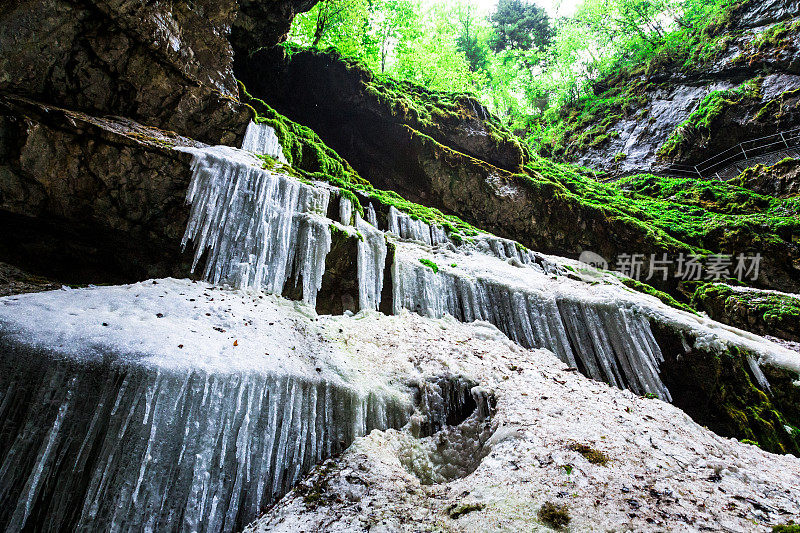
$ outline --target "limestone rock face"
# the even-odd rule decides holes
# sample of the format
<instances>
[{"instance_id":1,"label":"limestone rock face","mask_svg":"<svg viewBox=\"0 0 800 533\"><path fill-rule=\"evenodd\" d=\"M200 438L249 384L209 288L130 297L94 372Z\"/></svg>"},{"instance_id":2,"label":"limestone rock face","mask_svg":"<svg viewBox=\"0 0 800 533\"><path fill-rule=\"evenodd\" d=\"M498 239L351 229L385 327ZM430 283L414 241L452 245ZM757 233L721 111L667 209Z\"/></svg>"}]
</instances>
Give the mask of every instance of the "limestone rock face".
<instances>
[{"instance_id":1,"label":"limestone rock face","mask_svg":"<svg viewBox=\"0 0 800 533\"><path fill-rule=\"evenodd\" d=\"M177 144L194 145L194 141L160 132L123 119L97 119L84 114L7 98L0 102L0 214L4 229L0 238L0 256L6 261L33 272L70 283L113 282L137 279L156 274L187 274L188 270L179 245L188 214L184 199L191 174L188 169L190 156L170 149Z\"/></svg>"},{"instance_id":2,"label":"limestone rock face","mask_svg":"<svg viewBox=\"0 0 800 533\"><path fill-rule=\"evenodd\" d=\"M364 177L380 188L390 188L412 200L426 203L430 198L423 184L432 177L418 161L437 157L433 152L419 152L420 147L428 146L423 139L433 139L436 143L503 170L513 172L520 171L526 159L524 148L474 99L467 96L447 96L407 84L391 84L376 80L372 74L358 65L334 54L307 50L285 53L283 49L260 50L250 58L238 58L235 65L237 77L243 81L253 95L264 99L288 117L310 127L330 146L345 158Z\"/></svg>"},{"instance_id":3,"label":"limestone rock face","mask_svg":"<svg viewBox=\"0 0 800 533\"><path fill-rule=\"evenodd\" d=\"M742 142L800 126L800 94L800 31L797 2L750 2L733 12L726 26L710 37L720 49L705 61L691 59L661 66L651 73L605 81L595 86L595 92L610 97L628 91L632 97L629 104L622 109L612 109L580 125L558 146L551 146L554 154L579 164L619 175L647 171L660 171L672 164L692 166ZM724 100L721 110L710 118L709 124L699 128L680 127L696 112L702 114L710 99ZM681 137L677 143L669 143L677 134Z\"/></svg>"},{"instance_id":4,"label":"limestone rock face","mask_svg":"<svg viewBox=\"0 0 800 533\"><path fill-rule=\"evenodd\" d=\"M0 90L75 109L125 116L161 128L177 131L207 142L235 143L244 132L249 116L246 108L237 102L238 90L232 71L232 49L226 38L237 12L233 0L202 0L198 2L143 3L126 0L22 0L0 7Z\"/></svg>"}]
</instances>

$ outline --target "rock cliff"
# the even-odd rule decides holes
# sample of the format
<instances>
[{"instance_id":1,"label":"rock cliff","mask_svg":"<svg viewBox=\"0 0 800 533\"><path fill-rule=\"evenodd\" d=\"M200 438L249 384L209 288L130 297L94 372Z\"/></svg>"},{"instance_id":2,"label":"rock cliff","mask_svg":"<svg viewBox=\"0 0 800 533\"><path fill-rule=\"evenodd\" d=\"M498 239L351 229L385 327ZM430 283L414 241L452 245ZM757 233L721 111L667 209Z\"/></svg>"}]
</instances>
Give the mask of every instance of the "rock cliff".
<instances>
[{"instance_id":1,"label":"rock cliff","mask_svg":"<svg viewBox=\"0 0 800 533\"><path fill-rule=\"evenodd\" d=\"M594 88L598 100L581 100L563 110L561 118L566 124L565 132L545 142L544 148L549 154L616 175L652 171L662 171L674 164L692 166L742 142L783 131L796 129L800 124L799 96L800 82L800 22L797 2L772 0L765 2L742 2L728 13L725 21L706 35L695 48L689 49L679 57L658 58L652 65L597 81Z\"/></svg>"}]
</instances>

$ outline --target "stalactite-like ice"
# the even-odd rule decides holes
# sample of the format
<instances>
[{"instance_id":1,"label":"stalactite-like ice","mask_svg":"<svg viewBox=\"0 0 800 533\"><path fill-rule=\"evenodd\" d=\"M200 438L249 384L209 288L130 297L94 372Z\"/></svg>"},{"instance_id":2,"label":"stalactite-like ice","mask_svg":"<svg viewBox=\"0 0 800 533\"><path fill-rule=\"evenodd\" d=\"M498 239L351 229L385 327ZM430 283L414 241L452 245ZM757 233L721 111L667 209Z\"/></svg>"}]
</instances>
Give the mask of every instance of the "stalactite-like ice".
<instances>
[{"instance_id":1,"label":"stalactite-like ice","mask_svg":"<svg viewBox=\"0 0 800 533\"><path fill-rule=\"evenodd\" d=\"M366 212L366 219L368 223L372 224L375 228L379 228L376 211L372 203L369 203Z\"/></svg>"},{"instance_id":2,"label":"stalactite-like ice","mask_svg":"<svg viewBox=\"0 0 800 533\"><path fill-rule=\"evenodd\" d=\"M353 210L352 201L342 194L339 198L339 212L340 222L345 225L351 225L353 219L352 218Z\"/></svg>"},{"instance_id":3,"label":"stalactite-like ice","mask_svg":"<svg viewBox=\"0 0 800 533\"><path fill-rule=\"evenodd\" d=\"M414 219L411 215L397 210L394 206L390 206L388 212L388 232L392 233L402 239L421 242L428 245L434 245L447 244L451 242L445 231L442 227L437 225L431 226L419 219Z\"/></svg>"},{"instance_id":4,"label":"stalactite-like ice","mask_svg":"<svg viewBox=\"0 0 800 533\"><path fill-rule=\"evenodd\" d=\"M267 506L288 491L316 462L340 452L356 438L373 429L399 428L408 421L413 407L409 396L341 378L359 374L321 339L307 330L315 323L280 301L222 291L188 281L161 280L123 287L107 287L29 295L0 304L0 529L7 531L227 531L240 530Z\"/></svg>"},{"instance_id":5,"label":"stalactite-like ice","mask_svg":"<svg viewBox=\"0 0 800 533\"><path fill-rule=\"evenodd\" d=\"M303 300L313 305L322 282L326 257L331 245L329 222L324 216L330 199L330 189L306 185L289 176L262 169L252 157L239 150L223 147L184 149L192 154L193 174L187 197L192 206L183 242L184 246L191 240L195 247L194 268L207 251L204 278L215 284L226 283L241 289L255 289L281 295L289 279L297 282L302 279Z\"/></svg>"},{"instance_id":6,"label":"stalactite-like ice","mask_svg":"<svg viewBox=\"0 0 800 533\"><path fill-rule=\"evenodd\" d=\"M443 264L438 264L438 272L421 263L420 248L401 243L396 248L393 269L395 314L406 308L436 319L448 313L459 320L468 322L480 320L492 323L516 342L526 347L545 348L554 352L560 359L591 377L641 394L654 393L667 400L672 398L658 375L658 365L664 358L651 331L648 319L620 301L594 301L576 291L571 293L551 282L551 277L539 269L513 265L513 261L504 261L479 253L470 255L442 254Z\"/></svg>"},{"instance_id":7,"label":"stalactite-like ice","mask_svg":"<svg viewBox=\"0 0 800 533\"><path fill-rule=\"evenodd\" d=\"M359 309L377 310L381 301L381 296L384 280L384 272L387 255L387 247L384 233L378 230L371 224L361 219L360 215L355 213L356 227L361 236L358 242L358 275L359 297Z\"/></svg>"},{"instance_id":8,"label":"stalactite-like ice","mask_svg":"<svg viewBox=\"0 0 800 533\"><path fill-rule=\"evenodd\" d=\"M248 125L242 145L242 149L257 154L270 156L287 165L288 163L279 140L273 128L267 124L252 122Z\"/></svg>"}]
</instances>

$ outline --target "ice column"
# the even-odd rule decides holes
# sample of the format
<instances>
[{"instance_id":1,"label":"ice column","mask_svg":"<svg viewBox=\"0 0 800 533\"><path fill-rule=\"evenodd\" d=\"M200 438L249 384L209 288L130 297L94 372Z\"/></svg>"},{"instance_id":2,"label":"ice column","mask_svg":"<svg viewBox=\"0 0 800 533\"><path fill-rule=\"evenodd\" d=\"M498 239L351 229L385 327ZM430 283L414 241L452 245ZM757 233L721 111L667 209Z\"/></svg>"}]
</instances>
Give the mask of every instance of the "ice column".
<instances>
[{"instance_id":1,"label":"ice column","mask_svg":"<svg viewBox=\"0 0 800 533\"><path fill-rule=\"evenodd\" d=\"M385 393L361 393L342 384L293 376L255 373L213 374L202 372L183 372L118 364L85 364L55 360L29 353L17 353L0 361L0 390L4 391L0 411L2 474L0 528L5 531L36 530L69 531L177 531L218 532L240 531L268 505L287 492L313 465L341 450L372 429L400 428L409 418L411 405Z\"/></svg>"},{"instance_id":2,"label":"ice column","mask_svg":"<svg viewBox=\"0 0 800 533\"><path fill-rule=\"evenodd\" d=\"M374 226L374 227L379 229L378 223L377 216L376 212L372 203L369 203L366 212L366 218L367 222Z\"/></svg>"},{"instance_id":3,"label":"ice column","mask_svg":"<svg viewBox=\"0 0 800 533\"><path fill-rule=\"evenodd\" d=\"M351 225L352 221L352 217L353 209L351 200L345 196L341 195L339 199L339 210L340 222L345 225Z\"/></svg>"},{"instance_id":4,"label":"ice column","mask_svg":"<svg viewBox=\"0 0 800 533\"><path fill-rule=\"evenodd\" d=\"M401 212L393 206L390 206L388 216L388 231L403 239L421 242L429 245L446 244L451 242L443 228L437 225L431 226L421 220L412 218L409 214Z\"/></svg>"},{"instance_id":5,"label":"ice column","mask_svg":"<svg viewBox=\"0 0 800 533\"><path fill-rule=\"evenodd\" d=\"M359 296L359 308L375 310L379 307L384 280L384 271L387 254L387 247L384 233L378 230L371 224L361 219L360 215L356 212L356 228L361 235L358 244L358 274Z\"/></svg>"},{"instance_id":6,"label":"ice column","mask_svg":"<svg viewBox=\"0 0 800 533\"><path fill-rule=\"evenodd\" d=\"M184 247L191 239L195 247L193 270L207 251L204 277L214 284L225 283L240 289L253 289L281 295L288 280L302 281L303 299L306 303L315 304L331 242L328 221L324 217L329 201L329 189L304 184L286 175L273 173L254 165L252 159L241 151L224 147L185 150L193 154L193 174L187 197L192 206L183 241Z\"/></svg>"}]
</instances>

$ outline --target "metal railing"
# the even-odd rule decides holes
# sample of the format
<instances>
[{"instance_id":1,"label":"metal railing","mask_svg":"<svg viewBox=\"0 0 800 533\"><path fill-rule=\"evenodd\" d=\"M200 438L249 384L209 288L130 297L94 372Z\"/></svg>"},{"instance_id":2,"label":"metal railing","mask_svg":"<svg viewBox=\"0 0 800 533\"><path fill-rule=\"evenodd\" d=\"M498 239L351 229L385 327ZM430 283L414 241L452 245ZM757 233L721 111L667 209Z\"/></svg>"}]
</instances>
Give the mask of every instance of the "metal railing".
<instances>
[{"instance_id":1,"label":"metal railing","mask_svg":"<svg viewBox=\"0 0 800 533\"><path fill-rule=\"evenodd\" d=\"M661 173L676 175L698 177L702 179L715 178L722 180L734 177L746 168L757 163L762 163L771 156L780 156L773 162L776 162L784 157L800 157L800 128L792 130L784 131L768 136L744 141L705 160L695 165L679 165L675 164L665 168Z\"/></svg>"}]
</instances>

